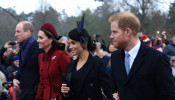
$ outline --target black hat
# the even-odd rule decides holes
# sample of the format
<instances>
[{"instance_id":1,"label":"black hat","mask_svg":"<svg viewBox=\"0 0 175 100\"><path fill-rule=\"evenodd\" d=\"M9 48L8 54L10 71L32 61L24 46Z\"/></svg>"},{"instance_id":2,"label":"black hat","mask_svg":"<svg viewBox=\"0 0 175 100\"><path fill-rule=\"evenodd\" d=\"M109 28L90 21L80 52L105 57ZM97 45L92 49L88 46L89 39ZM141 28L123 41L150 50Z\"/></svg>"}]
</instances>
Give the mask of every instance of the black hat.
<instances>
[{"instance_id":1,"label":"black hat","mask_svg":"<svg viewBox=\"0 0 175 100\"><path fill-rule=\"evenodd\" d=\"M79 20L77 23L77 28L72 29L69 33L69 35L68 35L70 39L78 41L81 43L84 43L88 41L90 36L89 37L88 33L86 29L84 29L84 13L80 22Z\"/></svg>"}]
</instances>

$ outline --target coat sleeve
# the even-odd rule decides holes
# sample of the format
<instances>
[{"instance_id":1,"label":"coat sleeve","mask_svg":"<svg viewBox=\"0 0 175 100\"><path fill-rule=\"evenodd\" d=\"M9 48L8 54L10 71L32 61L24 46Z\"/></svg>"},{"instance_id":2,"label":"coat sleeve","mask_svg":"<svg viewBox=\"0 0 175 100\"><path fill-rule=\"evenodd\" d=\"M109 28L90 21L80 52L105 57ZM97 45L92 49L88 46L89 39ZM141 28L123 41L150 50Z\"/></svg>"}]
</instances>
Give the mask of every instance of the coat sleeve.
<instances>
[{"instance_id":1,"label":"coat sleeve","mask_svg":"<svg viewBox=\"0 0 175 100\"><path fill-rule=\"evenodd\" d=\"M170 45L168 45L164 48L163 53L166 54L170 59L170 55L169 54L170 52L169 48L170 50Z\"/></svg>"},{"instance_id":2,"label":"coat sleeve","mask_svg":"<svg viewBox=\"0 0 175 100\"><path fill-rule=\"evenodd\" d=\"M40 77L40 83L39 84L37 93L36 98L35 100L43 100L44 91L44 87L43 82Z\"/></svg>"},{"instance_id":3,"label":"coat sleeve","mask_svg":"<svg viewBox=\"0 0 175 100\"><path fill-rule=\"evenodd\" d=\"M112 94L115 93L115 89L111 79L111 76L107 69L107 65L106 64L102 62L100 65L99 72L99 76L98 76L100 80L100 84L103 90L103 91L108 98L108 99L113 100L113 98Z\"/></svg>"},{"instance_id":4,"label":"coat sleeve","mask_svg":"<svg viewBox=\"0 0 175 100\"><path fill-rule=\"evenodd\" d=\"M21 68L19 68L18 71L14 77L14 79L16 79L20 81L20 74Z\"/></svg>"},{"instance_id":5,"label":"coat sleeve","mask_svg":"<svg viewBox=\"0 0 175 100\"><path fill-rule=\"evenodd\" d=\"M167 57L168 56L162 55L158 55L158 59L156 65L157 63L156 67L157 65L155 72L155 85L157 89L158 93L158 100L175 100L175 85L174 80L172 75L172 71L170 66L169 61Z\"/></svg>"},{"instance_id":6,"label":"coat sleeve","mask_svg":"<svg viewBox=\"0 0 175 100\"><path fill-rule=\"evenodd\" d=\"M8 66L7 69L7 76L8 80L12 80L14 76L13 73L13 69L11 68L15 66Z\"/></svg>"},{"instance_id":7,"label":"coat sleeve","mask_svg":"<svg viewBox=\"0 0 175 100\"><path fill-rule=\"evenodd\" d=\"M0 57L1 61L2 61L4 53L6 50L4 47L4 45L0 50Z\"/></svg>"},{"instance_id":8,"label":"coat sleeve","mask_svg":"<svg viewBox=\"0 0 175 100\"><path fill-rule=\"evenodd\" d=\"M10 53L11 54L7 55L6 62L9 66L11 63L12 62L14 62L12 60L15 55L16 54L12 52L14 51L10 52Z\"/></svg>"},{"instance_id":9,"label":"coat sleeve","mask_svg":"<svg viewBox=\"0 0 175 100\"><path fill-rule=\"evenodd\" d=\"M43 100L44 91L44 87L42 78L40 76L40 80L38 88L37 93L35 100ZM38 59L42 57L41 56L40 54ZM39 64L40 60L38 60L39 66L40 64L40 62Z\"/></svg>"}]
</instances>

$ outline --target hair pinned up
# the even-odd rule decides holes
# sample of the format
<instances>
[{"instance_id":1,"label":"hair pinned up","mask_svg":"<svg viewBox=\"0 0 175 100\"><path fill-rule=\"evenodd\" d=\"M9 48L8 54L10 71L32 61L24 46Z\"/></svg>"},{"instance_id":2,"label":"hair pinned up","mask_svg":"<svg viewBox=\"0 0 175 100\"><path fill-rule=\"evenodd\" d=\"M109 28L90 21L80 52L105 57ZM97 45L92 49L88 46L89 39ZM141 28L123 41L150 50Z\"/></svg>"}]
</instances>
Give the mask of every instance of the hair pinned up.
<instances>
[{"instance_id":1,"label":"hair pinned up","mask_svg":"<svg viewBox=\"0 0 175 100\"><path fill-rule=\"evenodd\" d=\"M91 39L91 37L89 35L87 30L85 29L84 28L84 19L85 15L84 13L81 19L81 21L77 21L77 28L72 29L69 33L68 36L70 39L77 41L79 41L81 45L86 44L84 43L88 43L87 49L90 50L94 49L95 48L91 46L93 46Z\"/></svg>"}]
</instances>

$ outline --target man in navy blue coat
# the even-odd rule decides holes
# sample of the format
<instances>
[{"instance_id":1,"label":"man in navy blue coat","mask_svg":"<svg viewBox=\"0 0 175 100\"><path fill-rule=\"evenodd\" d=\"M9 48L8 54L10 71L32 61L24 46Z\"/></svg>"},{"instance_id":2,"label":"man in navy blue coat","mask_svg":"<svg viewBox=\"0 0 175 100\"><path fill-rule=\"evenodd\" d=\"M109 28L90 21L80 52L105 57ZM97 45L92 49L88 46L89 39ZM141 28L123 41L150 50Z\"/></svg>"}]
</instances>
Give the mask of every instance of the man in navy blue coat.
<instances>
[{"instance_id":1,"label":"man in navy blue coat","mask_svg":"<svg viewBox=\"0 0 175 100\"><path fill-rule=\"evenodd\" d=\"M36 39L33 35L33 26L30 22L26 21L21 21L23 22L19 22L16 27L16 31L15 35L16 39L19 44L20 50L18 54L19 58L19 70L14 79L13 82L15 86L19 86L21 90L20 96L20 100L35 100L35 97L36 95L39 82L39 69L38 60L38 56L40 52L38 43L37 43Z\"/></svg>"},{"instance_id":2,"label":"man in navy blue coat","mask_svg":"<svg viewBox=\"0 0 175 100\"><path fill-rule=\"evenodd\" d=\"M137 17L133 14L129 12L120 12L113 15L109 18L109 20L111 24L111 32L112 30L110 37L112 39L113 43L113 45L119 49L112 53L111 60L111 68L113 81L116 88L117 89L120 100L175 100L175 85L172 74L170 65L167 57L162 53L147 46L142 42L139 39L137 34L139 30L140 26L140 22ZM116 95L115 93L114 98Z\"/></svg>"}]
</instances>

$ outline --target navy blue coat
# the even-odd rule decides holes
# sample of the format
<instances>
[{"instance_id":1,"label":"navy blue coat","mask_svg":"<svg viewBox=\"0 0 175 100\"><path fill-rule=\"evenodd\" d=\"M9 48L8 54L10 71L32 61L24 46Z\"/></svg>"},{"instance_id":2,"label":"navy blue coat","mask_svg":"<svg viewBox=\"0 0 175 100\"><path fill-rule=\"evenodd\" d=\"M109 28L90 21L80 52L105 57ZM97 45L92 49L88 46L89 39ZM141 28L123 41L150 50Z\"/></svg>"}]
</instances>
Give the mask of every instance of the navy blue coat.
<instances>
[{"instance_id":1,"label":"navy blue coat","mask_svg":"<svg viewBox=\"0 0 175 100\"><path fill-rule=\"evenodd\" d=\"M125 55L124 50L120 49L114 52L113 53L111 57L111 64L112 78L114 83L118 90L120 100L175 100L175 85L172 74L170 65L167 56L162 53L147 46L142 42L140 48L131 68L129 75L127 76L125 67L124 62Z\"/></svg>"},{"instance_id":2,"label":"navy blue coat","mask_svg":"<svg viewBox=\"0 0 175 100\"><path fill-rule=\"evenodd\" d=\"M163 53L165 53L170 59L171 56L175 56L175 45L172 41L164 48Z\"/></svg>"},{"instance_id":3,"label":"navy blue coat","mask_svg":"<svg viewBox=\"0 0 175 100\"><path fill-rule=\"evenodd\" d=\"M103 100L102 97L103 97L102 95L101 88L102 88L105 94L112 100L112 95L114 92L115 91L113 87L109 73L105 64L101 59L94 57L93 57L90 53L87 61L84 66L86 69L81 76L81 82L79 88L77 88L77 94L73 93L72 94L71 87L70 88L70 98L73 95L77 97L76 100ZM71 76L72 69L75 68L76 64L76 63L78 60L79 59L72 61L68 64L67 69L66 76L67 78L70 74ZM68 80L70 80L69 78ZM70 100L72 100L71 98Z\"/></svg>"},{"instance_id":4,"label":"navy blue coat","mask_svg":"<svg viewBox=\"0 0 175 100\"><path fill-rule=\"evenodd\" d=\"M39 50L39 46L36 40L35 40L31 47L30 48L24 60L24 62L21 61L20 51L21 52L20 50L19 53L19 70L16 76L15 75L15 79L18 79L20 82L21 93L20 96L20 100L35 100L36 95L39 82L39 69L38 60L38 56L41 51Z\"/></svg>"}]
</instances>

